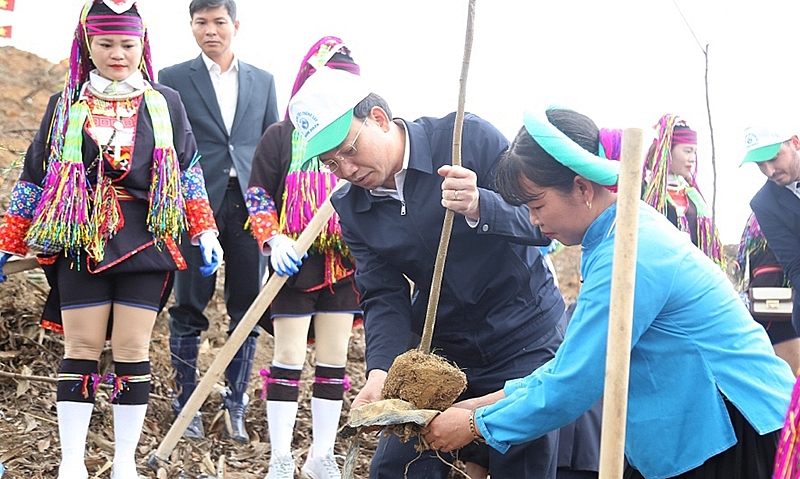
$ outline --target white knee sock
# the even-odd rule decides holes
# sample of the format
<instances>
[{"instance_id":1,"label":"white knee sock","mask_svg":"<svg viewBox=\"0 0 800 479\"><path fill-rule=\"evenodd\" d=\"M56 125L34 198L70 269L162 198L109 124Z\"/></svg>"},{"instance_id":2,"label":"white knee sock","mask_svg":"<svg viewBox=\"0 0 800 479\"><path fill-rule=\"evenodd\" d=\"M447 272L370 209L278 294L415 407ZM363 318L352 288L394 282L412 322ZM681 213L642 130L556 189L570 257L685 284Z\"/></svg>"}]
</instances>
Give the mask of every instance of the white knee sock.
<instances>
[{"instance_id":1,"label":"white knee sock","mask_svg":"<svg viewBox=\"0 0 800 479\"><path fill-rule=\"evenodd\" d=\"M335 444L343 402L342 400L331 400L312 397L311 402L312 419L313 447L315 457L325 455L332 452Z\"/></svg>"},{"instance_id":2,"label":"white knee sock","mask_svg":"<svg viewBox=\"0 0 800 479\"><path fill-rule=\"evenodd\" d=\"M266 406L268 426L273 461L290 455L296 417L298 409L298 403L286 401L268 401Z\"/></svg>"},{"instance_id":3,"label":"white knee sock","mask_svg":"<svg viewBox=\"0 0 800 479\"><path fill-rule=\"evenodd\" d=\"M88 429L94 404L90 403L63 401L58 401L56 405L62 456L59 468L58 479L88 479L88 472L85 465L85 449Z\"/></svg>"},{"instance_id":4,"label":"white knee sock","mask_svg":"<svg viewBox=\"0 0 800 479\"><path fill-rule=\"evenodd\" d=\"M115 447L112 474L112 479L138 479L135 460L136 448L139 442L148 405L123 405L113 404Z\"/></svg>"}]
</instances>

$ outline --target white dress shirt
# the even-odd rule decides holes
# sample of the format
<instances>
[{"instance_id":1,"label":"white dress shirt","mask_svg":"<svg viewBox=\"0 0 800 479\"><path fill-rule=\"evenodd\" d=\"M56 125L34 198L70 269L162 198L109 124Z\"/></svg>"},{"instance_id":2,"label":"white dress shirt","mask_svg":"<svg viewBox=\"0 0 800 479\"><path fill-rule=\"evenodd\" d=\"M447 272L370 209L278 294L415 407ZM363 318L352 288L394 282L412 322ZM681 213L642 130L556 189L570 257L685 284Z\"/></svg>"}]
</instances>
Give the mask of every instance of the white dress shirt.
<instances>
[{"instance_id":1,"label":"white dress shirt","mask_svg":"<svg viewBox=\"0 0 800 479\"><path fill-rule=\"evenodd\" d=\"M200 53L209 71L209 75L213 85L220 110L221 115L228 134L230 135L236 111L238 100L238 90L239 84L238 80L239 64L238 59L234 58L229 68L223 73L221 67L204 53ZM231 167L230 176L234 177L238 175L235 168Z\"/></svg>"}]
</instances>

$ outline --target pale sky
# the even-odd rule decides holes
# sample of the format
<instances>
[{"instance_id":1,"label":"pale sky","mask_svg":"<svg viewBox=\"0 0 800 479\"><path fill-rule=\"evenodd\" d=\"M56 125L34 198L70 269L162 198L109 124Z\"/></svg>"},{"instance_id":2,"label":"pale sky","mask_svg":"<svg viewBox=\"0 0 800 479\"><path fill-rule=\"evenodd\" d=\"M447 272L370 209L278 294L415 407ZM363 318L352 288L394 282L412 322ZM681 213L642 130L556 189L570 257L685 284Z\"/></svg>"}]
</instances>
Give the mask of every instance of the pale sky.
<instances>
[{"instance_id":1,"label":"pale sky","mask_svg":"<svg viewBox=\"0 0 800 479\"><path fill-rule=\"evenodd\" d=\"M704 86L705 61L701 48L708 44L710 102L716 150L717 184L716 217L724 243L737 243L749 212L748 201L765 180L754 164L737 167L743 155L742 130L751 119L783 105L796 112L797 42L796 23L800 15L800 2L789 0L734 1L718 0L477 0L473 49L468 79L466 109L494 123L511 140L518 133L526 104L560 104L590 116L600 127L639 127L649 130L665 112L679 114L700 134L698 181L710 205L712 198L712 156ZM423 116L442 116L456 109L465 33L468 0L344 0L337 2L310 0L285 2L238 0L240 28L233 47L240 59L274 73L281 117L302 57L314 42L326 35L340 36L350 47L373 91L387 98L395 116L410 120ZM13 39L0 41L56 62L67 57L83 0L16 0L15 13L0 12L0 25L13 25ZM149 27L155 70L196 57L200 53L189 28L188 0L138 0L140 11ZM679 13L676 3L696 34L696 40Z\"/></svg>"}]
</instances>

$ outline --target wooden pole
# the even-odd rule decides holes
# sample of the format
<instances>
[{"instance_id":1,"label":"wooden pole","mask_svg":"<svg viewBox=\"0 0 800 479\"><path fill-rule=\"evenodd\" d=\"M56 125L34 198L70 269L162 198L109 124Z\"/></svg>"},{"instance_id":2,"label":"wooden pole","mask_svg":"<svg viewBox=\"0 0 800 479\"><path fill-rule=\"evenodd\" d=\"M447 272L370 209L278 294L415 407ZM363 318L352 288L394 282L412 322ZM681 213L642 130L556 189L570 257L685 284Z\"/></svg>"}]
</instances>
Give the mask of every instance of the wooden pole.
<instances>
[{"instance_id":1,"label":"wooden pole","mask_svg":"<svg viewBox=\"0 0 800 479\"><path fill-rule=\"evenodd\" d=\"M433 333L440 294L444 268L454 219L454 211L446 209L439 246L437 252L423 331L419 348L424 353L430 353ZM459 88L458 106L455 119L452 153L452 165L461 166L461 144L464 114L465 110L466 87L473 40L474 26L475 0L469 0L464 50Z\"/></svg>"},{"instance_id":2,"label":"wooden pole","mask_svg":"<svg viewBox=\"0 0 800 479\"><path fill-rule=\"evenodd\" d=\"M148 465L154 470L158 470L159 460L168 461L170 454L215 384L219 379L238 350L289 277L273 273L226 342L217 354L213 362L180 412L155 453L148 461ZM340 179L297 240L295 250L302 257L323 229L334 212L330 199L334 192L347 182Z\"/></svg>"},{"instance_id":3,"label":"wooden pole","mask_svg":"<svg viewBox=\"0 0 800 479\"><path fill-rule=\"evenodd\" d=\"M638 214L643 156L642 145L642 129L625 129L623 135L617 204L616 230L614 243L606 363L602 424L599 479L619 479L623 476L631 340L636 266L638 229Z\"/></svg>"},{"instance_id":4,"label":"wooden pole","mask_svg":"<svg viewBox=\"0 0 800 479\"><path fill-rule=\"evenodd\" d=\"M39 263L35 257L31 257L18 260L10 261L6 262L2 269L2 275L5 276L25 271L39 267Z\"/></svg>"}]
</instances>

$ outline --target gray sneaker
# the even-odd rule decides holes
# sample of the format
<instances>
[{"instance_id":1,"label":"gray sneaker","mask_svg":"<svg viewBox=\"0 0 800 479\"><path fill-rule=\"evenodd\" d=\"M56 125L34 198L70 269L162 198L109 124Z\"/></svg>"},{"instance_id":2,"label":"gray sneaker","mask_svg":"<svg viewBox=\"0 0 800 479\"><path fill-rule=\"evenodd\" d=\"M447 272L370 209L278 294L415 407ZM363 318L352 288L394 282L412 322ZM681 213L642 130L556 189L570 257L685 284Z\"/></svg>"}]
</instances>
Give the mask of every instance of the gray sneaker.
<instances>
[{"instance_id":1,"label":"gray sneaker","mask_svg":"<svg viewBox=\"0 0 800 479\"><path fill-rule=\"evenodd\" d=\"M290 455L282 458L273 459L270 463L268 473L265 479L294 479L295 466L295 462L293 457Z\"/></svg>"},{"instance_id":2,"label":"gray sneaker","mask_svg":"<svg viewBox=\"0 0 800 479\"><path fill-rule=\"evenodd\" d=\"M304 478L313 479L341 479L341 472L332 453L317 457L311 457L314 451L310 449L308 458L301 470L301 472Z\"/></svg>"}]
</instances>

